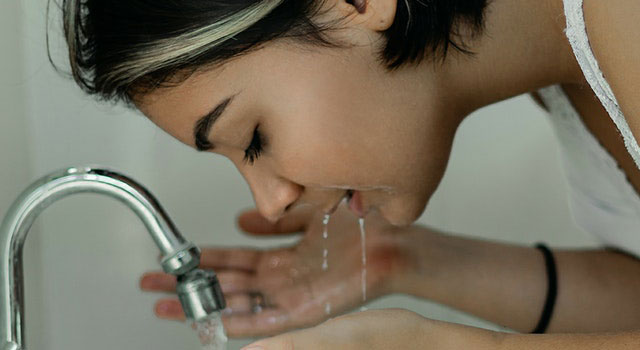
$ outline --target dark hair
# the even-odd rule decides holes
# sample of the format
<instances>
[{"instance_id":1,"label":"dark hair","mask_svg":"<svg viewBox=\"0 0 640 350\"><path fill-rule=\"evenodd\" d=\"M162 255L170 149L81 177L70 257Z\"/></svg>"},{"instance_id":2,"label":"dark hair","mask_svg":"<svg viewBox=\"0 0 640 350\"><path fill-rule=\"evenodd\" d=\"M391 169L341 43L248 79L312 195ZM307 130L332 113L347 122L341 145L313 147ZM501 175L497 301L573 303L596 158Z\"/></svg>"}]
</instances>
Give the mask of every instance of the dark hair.
<instances>
[{"instance_id":1,"label":"dark hair","mask_svg":"<svg viewBox=\"0 0 640 350\"><path fill-rule=\"evenodd\" d=\"M314 18L318 13L322 0L76 0L62 0L65 32L73 77L83 90L107 100L123 100L130 103L133 95L150 91L191 73L199 68L219 63L248 52L273 39L288 37L319 45L340 46L329 39L324 32L333 25L315 23ZM459 24L469 25L474 36L482 31L487 0L398 0L396 16L393 24L384 34L385 40L380 59L391 70L406 64L418 63L425 58L444 59L450 46L461 52L469 53L459 29ZM198 50L188 50L189 45L197 46Z\"/></svg>"},{"instance_id":2,"label":"dark hair","mask_svg":"<svg viewBox=\"0 0 640 350\"><path fill-rule=\"evenodd\" d=\"M382 58L389 68L395 68L407 63L416 63L428 57L442 60L446 57L449 47L470 55L460 29L462 25L471 30L472 35L480 34L484 27L484 14L489 0L398 0L396 15L393 25L383 33L387 41L382 52Z\"/></svg>"}]
</instances>

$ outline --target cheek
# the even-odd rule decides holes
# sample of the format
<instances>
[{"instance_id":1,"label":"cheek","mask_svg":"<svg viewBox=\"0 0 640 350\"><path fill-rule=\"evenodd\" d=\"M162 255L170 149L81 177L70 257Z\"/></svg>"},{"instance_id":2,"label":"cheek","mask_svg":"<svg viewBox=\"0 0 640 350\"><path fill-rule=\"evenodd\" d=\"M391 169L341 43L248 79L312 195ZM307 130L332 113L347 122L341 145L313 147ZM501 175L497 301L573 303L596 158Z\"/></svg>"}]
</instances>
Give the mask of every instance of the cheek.
<instances>
[{"instance_id":1,"label":"cheek","mask_svg":"<svg viewBox=\"0 0 640 350\"><path fill-rule=\"evenodd\" d=\"M272 139L269 146L279 171L300 183L336 184L340 183L355 186L374 186L378 185L397 188L403 192L410 190L416 185L415 180L424 181L428 171L436 169L438 149L433 143L434 139L424 135L423 126L417 127L411 123L400 122L394 117L385 118L380 114L371 114L369 118L361 118L357 115L329 114L321 113L322 109L308 109L306 113L279 118L270 124Z\"/></svg>"},{"instance_id":2,"label":"cheek","mask_svg":"<svg viewBox=\"0 0 640 350\"><path fill-rule=\"evenodd\" d=\"M325 184L345 183L356 180L348 176L348 170L354 162L354 155L333 135L317 129L301 126L290 125L289 127L278 129L278 135L271 145L272 158L279 174L300 184Z\"/></svg>"},{"instance_id":3,"label":"cheek","mask_svg":"<svg viewBox=\"0 0 640 350\"><path fill-rule=\"evenodd\" d=\"M444 137L437 138L437 142L430 143L425 147L425 151L419 156L406 168L410 169L403 176L404 181L401 185L403 191L384 204L381 210L384 216L388 218L394 225L407 225L412 223L420 217L425 209L431 197L438 187L445 173L449 158L453 137L448 137L445 133Z\"/></svg>"}]
</instances>

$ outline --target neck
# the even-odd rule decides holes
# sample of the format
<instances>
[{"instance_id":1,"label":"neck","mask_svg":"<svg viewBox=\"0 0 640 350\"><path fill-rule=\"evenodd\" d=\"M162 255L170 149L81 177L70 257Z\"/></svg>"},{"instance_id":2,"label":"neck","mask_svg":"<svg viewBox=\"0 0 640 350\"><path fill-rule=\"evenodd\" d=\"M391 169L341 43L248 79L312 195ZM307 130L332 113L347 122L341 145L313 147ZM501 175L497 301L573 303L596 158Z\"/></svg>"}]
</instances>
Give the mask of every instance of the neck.
<instances>
[{"instance_id":1,"label":"neck","mask_svg":"<svg viewBox=\"0 0 640 350\"><path fill-rule=\"evenodd\" d=\"M533 91L548 85L580 83L584 79L574 56L570 45L564 34L565 22L563 0L492 0L489 5L486 14L486 27L481 36L467 43L476 55L470 56L455 52L446 60L442 75L442 82L446 88L442 90L449 95L444 97L450 106L459 106L459 114L463 117L477 109L514 96Z\"/></svg>"}]
</instances>

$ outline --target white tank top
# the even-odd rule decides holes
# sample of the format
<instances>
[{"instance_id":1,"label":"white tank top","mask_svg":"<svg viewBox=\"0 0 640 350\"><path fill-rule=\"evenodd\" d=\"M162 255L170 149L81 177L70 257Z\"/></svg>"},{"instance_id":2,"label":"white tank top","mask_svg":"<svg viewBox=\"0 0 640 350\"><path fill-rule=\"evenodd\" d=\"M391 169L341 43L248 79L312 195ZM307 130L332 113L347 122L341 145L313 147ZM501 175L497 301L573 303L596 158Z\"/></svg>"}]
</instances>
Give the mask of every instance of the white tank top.
<instances>
[{"instance_id":1,"label":"white tank top","mask_svg":"<svg viewBox=\"0 0 640 350\"><path fill-rule=\"evenodd\" d=\"M584 125L578 113L560 86L556 85L539 90L538 93L549 110L551 123L554 127L559 140L565 173L568 181L570 197L569 201L573 217L578 226L599 238L603 245L618 248L640 256L640 198L615 160ZM566 34L579 64L586 79L622 135L626 148L640 169L640 148L631 131L608 82L606 81L589 44L583 13L583 0L564 0L564 5L566 20Z\"/></svg>"}]
</instances>

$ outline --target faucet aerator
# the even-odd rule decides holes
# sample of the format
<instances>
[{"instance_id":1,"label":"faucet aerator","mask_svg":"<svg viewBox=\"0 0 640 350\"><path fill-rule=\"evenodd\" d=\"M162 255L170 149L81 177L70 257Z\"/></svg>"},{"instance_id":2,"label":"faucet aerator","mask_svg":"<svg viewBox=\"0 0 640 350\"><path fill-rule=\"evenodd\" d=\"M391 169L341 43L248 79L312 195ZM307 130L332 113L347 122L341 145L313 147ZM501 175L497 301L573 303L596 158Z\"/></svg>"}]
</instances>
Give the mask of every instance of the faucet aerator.
<instances>
[{"instance_id":1,"label":"faucet aerator","mask_svg":"<svg viewBox=\"0 0 640 350\"><path fill-rule=\"evenodd\" d=\"M198 322L204 320L214 313L222 311L226 306L225 300L222 293L219 282L215 274L211 271L206 271L199 269L195 269L183 275L178 276L178 284L176 289L186 317L187 319Z\"/></svg>"}]
</instances>

